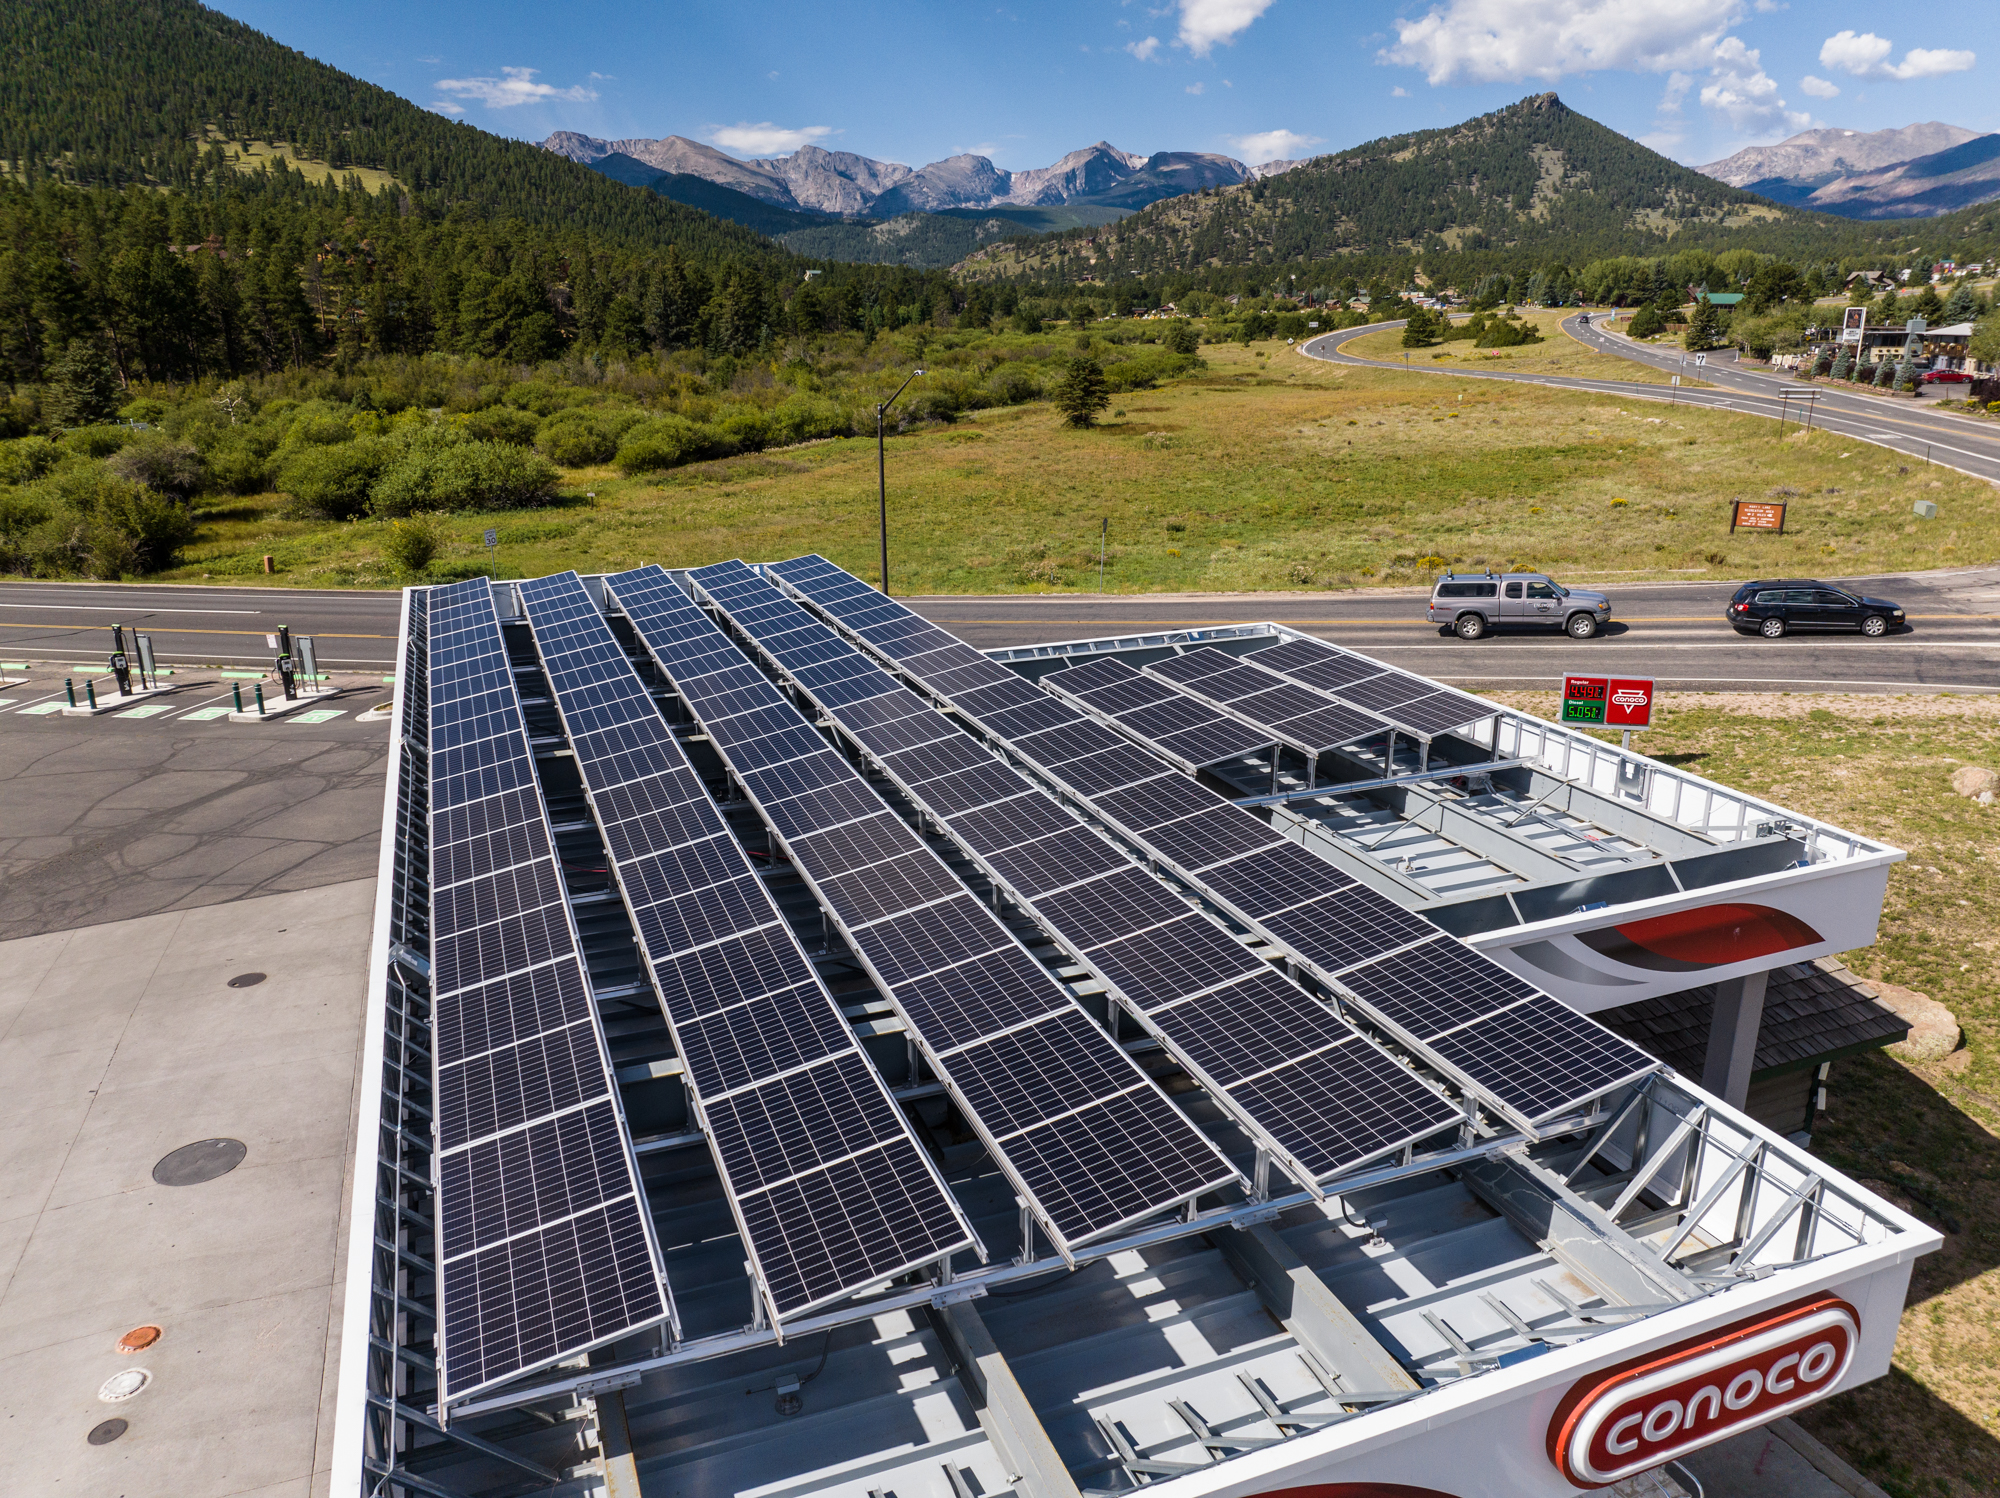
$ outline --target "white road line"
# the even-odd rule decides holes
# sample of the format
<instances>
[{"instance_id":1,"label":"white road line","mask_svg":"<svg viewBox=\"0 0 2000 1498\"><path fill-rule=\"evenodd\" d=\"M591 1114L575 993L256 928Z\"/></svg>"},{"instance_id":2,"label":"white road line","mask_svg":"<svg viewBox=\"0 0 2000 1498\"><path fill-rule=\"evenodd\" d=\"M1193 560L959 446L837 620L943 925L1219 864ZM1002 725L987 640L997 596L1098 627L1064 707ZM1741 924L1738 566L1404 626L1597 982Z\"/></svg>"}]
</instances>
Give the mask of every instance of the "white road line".
<instances>
[{"instance_id":1,"label":"white road line","mask_svg":"<svg viewBox=\"0 0 2000 1498\"><path fill-rule=\"evenodd\" d=\"M66 611L78 609L92 609L148 616L160 614L217 615L255 615L263 612L258 610L218 609L196 609L104 604L72 603L61 605L41 605L0 601L0 607L57 611Z\"/></svg>"}]
</instances>

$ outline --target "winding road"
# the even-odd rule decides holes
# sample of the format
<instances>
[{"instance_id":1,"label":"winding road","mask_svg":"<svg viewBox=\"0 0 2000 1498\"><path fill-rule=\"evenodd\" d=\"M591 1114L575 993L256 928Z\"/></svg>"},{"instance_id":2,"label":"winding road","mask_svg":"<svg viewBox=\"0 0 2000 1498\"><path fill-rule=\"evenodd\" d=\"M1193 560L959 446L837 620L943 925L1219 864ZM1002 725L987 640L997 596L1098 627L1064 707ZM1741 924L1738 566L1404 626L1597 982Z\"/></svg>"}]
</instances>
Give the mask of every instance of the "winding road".
<instances>
[{"instance_id":1,"label":"winding road","mask_svg":"<svg viewBox=\"0 0 2000 1498\"><path fill-rule=\"evenodd\" d=\"M1814 405L1813 426L2000 483L2000 425L1937 410L1904 398L1868 395L1824 382L1799 381L1786 374L1734 364L1725 349L1698 370L1690 361L1685 370L1716 388L1672 387L1626 380L1407 366L1411 371L1440 377L1515 381L1640 399L1798 420L1806 404ZM1563 331L1584 345L1625 360L1682 373L1681 351L1652 348L1596 326L1596 313L1578 313L1562 320ZM1365 335L1403 327L1400 319L1318 336L1298 346L1303 355L1326 362L1376 368L1406 368L1392 361L1365 359L1342 351L1345 345ZM1818 393L1816 402L1797 398L1806 392ZM1788 403L1779 397L1788 391L1794 398Z\"/></svg>"}]
</instances>

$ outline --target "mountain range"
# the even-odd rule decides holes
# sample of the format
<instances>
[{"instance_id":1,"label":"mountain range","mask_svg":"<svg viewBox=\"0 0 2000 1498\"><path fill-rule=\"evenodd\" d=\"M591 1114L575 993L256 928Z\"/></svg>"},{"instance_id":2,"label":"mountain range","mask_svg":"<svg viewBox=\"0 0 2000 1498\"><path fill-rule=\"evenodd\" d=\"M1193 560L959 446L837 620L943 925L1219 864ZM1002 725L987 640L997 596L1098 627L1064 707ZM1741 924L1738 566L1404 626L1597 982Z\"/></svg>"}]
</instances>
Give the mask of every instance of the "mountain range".
<instances>
[{"instance_id":1,"label":"mountain range","mask_svg":"<svg viewBox=\"0 0 2000 1498\"><path fill-rule=\"evenodd\" d=\"M1133 210L1162 199L1212 187L1236 185L1289 170L1297 162L1277 161L1251 166L1225 155L1196 152L1130 153L1102 141L1071 152L1050 166L1012 172L977 154L960 154L917 168L809 145L783 157L740 159L683 136L605 140L564 131L542 141L544 149L628 182L650 186L646 171L699 178L776 208L835 217L886 219L909 213L1069 206Z\"/></svg>"},{"instance_id":2,"label":"mountain range","mask_svg":"<svg viewBox=\"0 0 2000 1498\"><path fill-rule=\"evenodd\" d=\"M1871 132L1826 128L1807 131L1772 146L1748 148L1698 171L1777 202L1852 218L1875 219L1938 216L2000 197L2000 137L1934 121Z\"/></svg>"}]
</instances>

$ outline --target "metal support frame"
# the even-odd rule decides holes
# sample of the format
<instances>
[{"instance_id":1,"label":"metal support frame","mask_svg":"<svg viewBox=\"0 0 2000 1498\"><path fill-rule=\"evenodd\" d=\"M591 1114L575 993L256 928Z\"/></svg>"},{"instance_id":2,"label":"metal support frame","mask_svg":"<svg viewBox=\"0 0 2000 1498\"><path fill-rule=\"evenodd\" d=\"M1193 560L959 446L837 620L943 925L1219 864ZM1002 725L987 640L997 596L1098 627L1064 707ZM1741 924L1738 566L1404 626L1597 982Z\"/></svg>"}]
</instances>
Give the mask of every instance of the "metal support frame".
<instances>
[{"instance_id":1,"label":"metal support frame","mask_svg":"<svg viewBox=\"0 0 2000 1498\"><path fill-rule=\"evenodd\" d=\"M1527 759L1510 759L1429 768L1413 773L1352 782L1329 782L1306 788L1270 795L1235 799L1235 804L1244 807L1279 805L1299 800L1367 793L1382 789L1416 784L1463 775L1489 774L1496 771L1530 766L1535 762Z\"/></svg>"}]
</instances>

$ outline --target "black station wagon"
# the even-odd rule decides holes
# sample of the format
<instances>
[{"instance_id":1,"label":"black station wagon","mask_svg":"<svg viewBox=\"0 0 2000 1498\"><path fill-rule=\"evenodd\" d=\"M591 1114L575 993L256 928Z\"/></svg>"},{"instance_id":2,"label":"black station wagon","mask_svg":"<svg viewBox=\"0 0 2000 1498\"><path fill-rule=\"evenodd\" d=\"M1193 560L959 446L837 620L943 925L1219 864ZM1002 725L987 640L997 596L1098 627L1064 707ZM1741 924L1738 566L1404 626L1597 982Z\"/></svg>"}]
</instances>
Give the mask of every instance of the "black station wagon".
<instances>
[{"instance_id":1,"label":"black station wagon","mask_svg":"<svg viewBox=\"0 0 2000 1498\"><path fill-rule=\"evenodd\" d=\"M1905 627L1904 609L1891 601L1869 597L1813 579L1783 579L1746 582L1734 595L1724 616L1739 633L1778 638L1794 630L1809 631L1852 629L1875 639Z\"/></svg>"}]
</instances>

